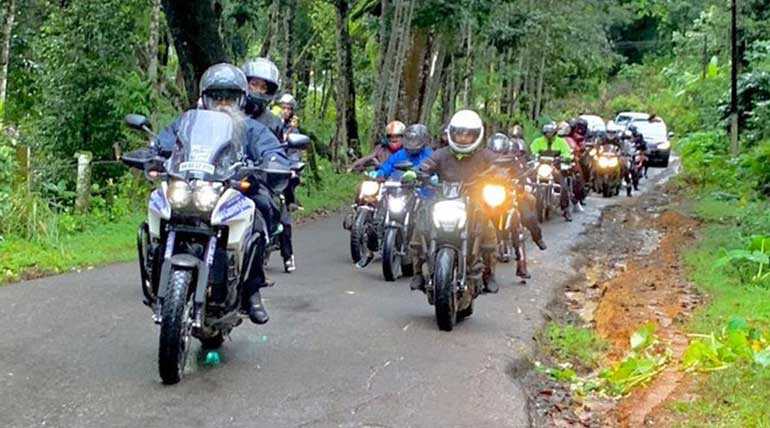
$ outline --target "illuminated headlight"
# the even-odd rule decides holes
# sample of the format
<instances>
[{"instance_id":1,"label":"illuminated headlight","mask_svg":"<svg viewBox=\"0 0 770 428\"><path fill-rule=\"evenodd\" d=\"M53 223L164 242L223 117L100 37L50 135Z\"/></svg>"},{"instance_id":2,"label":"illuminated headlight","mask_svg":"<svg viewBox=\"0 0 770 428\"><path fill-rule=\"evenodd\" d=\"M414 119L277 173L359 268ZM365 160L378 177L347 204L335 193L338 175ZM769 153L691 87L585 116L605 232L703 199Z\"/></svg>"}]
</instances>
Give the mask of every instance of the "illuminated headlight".
<instances>
[{"instance_id":1,"label":"illuminated headlight","mask_svg":"<svg viewBox=\"0 0 770 428\"><path fill-rule=\"evenodd\" d=\"M465 225L467 218L466 208L464 202L453 200L451 201L441 201L435 204L433 208L432 217L434 226L441 229L446 232L451 232L463 228Z\"/></svg>"},{"instance_id":2,"label":"illuminated headlight","mask_svg":"<svg viewBox=\"0 0 770 428\"><path fill-rule=\"evenodd\" d=\"M600 157L598 161L600 169L601 168L613 168L618 166L619 162L618 158L614 157L609 158L607 157Z\"/></svg>"},{"instance_id":3,"label":"illuminated headlight","mask_svg":"<svg viewBox=\"0 0 770 428\"><path fill-rule=\"evenodd\" d=\"M406 199L403 195L399 197L392 197L388 199L388 208L391 212L398 213L402 213L406 206Z\"/></svg>"},{"instance_id":4,"label":"illuminated headlight","mask_svg":"<svg viewBox=\"0 0 770 428\"><path fill-rule=\"evenodd\" d=\"M173 180L168 184L167 197L172 209L180 209L184 208L190 204L192 197L192 192L188 183L183 180Z\"/></svg>"},{"instance_id":5,"label":"illuminated headlight","mask_svg":"<svg viewBox=\"0 0 770 428\"><path fill-rule=\"evenodd\" d=\"M506 198L506 191L505 187L500 185L494 184L488 184L484 186L482 191L483 199L486 203L486 204L492 208L495 208L503 204Z\"/></svg>"},{"instance_id":6,"label":"illuminated headlight","mask_svg":"<svg viewBox=\"0 0 770 428\"><path fill-rule=\"evenodd\" d=\"M214 209L215 206L220 197L223 190L221 183L213 183L198 181L195 185L193 193L193 201L196 209L203 212L208 212Z\"/></svg>"},{"instance_id":7,"label":"illuminated headlight","mask_svg":"<svg viewBox=\"0 0 770 428\"><path fill-rule=\"evenodd\" d=\"M672 144L668 141L666 141L657 146L659 150L666 150L670 149L671 145Z\"/></svg>"},{"instance_id":8,"label":"illuminated headlight","mask_svg":"<svg viewBox=\"0 0 770 428\"><path fill-rule=\"evenodd\" d=\"M379 183L375 181L365 181L361 184L360 197L371 197L376 196L379 191Z\"/></svg>"},{"instance_id":9,"label":"illuminated headlight","mask_svg":"<svg viewBox=\"0 0 770 428\"><path fill-rule=\"evenodd\" d=\"M548 179L552 177L553 173L553 168L551 165L545 164L540 164L537 169L537 173L538 177L544 179Z\"/></svg>"},{"instance_id":10,"label":"illuminated headlight","mask_svg":"<svg viewBox=\"0 0 770 428\"><path fill-rule=\"evenodd\" d=\"M591 157L595 157L597 153L597 149L595 148L594 148L590 150L589 154Z\"/></svg>"}]
</instances>

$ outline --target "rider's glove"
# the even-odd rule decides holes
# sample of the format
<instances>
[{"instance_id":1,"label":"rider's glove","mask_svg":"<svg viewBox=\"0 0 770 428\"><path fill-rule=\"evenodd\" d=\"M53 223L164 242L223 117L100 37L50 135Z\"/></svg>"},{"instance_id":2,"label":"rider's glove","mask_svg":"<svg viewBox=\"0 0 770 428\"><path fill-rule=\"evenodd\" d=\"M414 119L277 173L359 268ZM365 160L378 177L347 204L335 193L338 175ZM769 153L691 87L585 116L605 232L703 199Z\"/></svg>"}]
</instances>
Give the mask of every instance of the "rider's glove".
<instances>
[{"instance_id":1,"label":"rider's glove","mask_svg":"<svg viewBox=\"0 0 770 428\"><path fill-rule=\"evenodd\" d=\"M405 171L402 177L402 182L412 182L416 180L417 179L417 175L415 171L414 170Z\"/></svg>"},{"instance_id":2,"label":"rider's glove","mask_svg":"<svg viewBox=\"0 0 770 428\"><path fill-rule=\"evenodd\" d=\"M373 179L377 178L377 171L370 171L368 174L369 177Z\"/></svg>"},{"instance_id":3,"label":"rider's glove","mask_svg":"<svg viewBox=\"0 0 770 428\"><path fill-rule=\"evenodd\" d=\"M433 175L430 177L430 181L431 185L436 186L438 186L439 182L439 178L437 175Z\"/></svg>"}]
</instances>

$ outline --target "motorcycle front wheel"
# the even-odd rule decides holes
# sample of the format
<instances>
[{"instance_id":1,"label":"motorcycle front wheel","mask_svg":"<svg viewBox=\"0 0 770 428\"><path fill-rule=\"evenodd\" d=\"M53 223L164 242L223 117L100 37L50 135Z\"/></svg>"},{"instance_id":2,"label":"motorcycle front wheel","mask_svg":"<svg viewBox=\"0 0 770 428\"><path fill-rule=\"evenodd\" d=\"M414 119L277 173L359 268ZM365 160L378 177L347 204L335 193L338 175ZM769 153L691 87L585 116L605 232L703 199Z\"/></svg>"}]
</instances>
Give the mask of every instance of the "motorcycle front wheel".
<instances>
[{"instance_id":1,"label":"motorcycle front wheel","mask_svg":"<svg viewBox=\"0 0 770 428\"><path fill-rule=\"evenodd\" d=\"M390 282L394 281L401 276L401 270L402 262L400 252L403 238L400 229L392 227L386 228L386 230L383 242L382 251L382 263L383 275L386 281Z\"/></svg>"},{"instance_id":2,"label":"motorcycle front wheel","mask_svg":"<svg viewBox=\"0 0 770 428\"><path fill-rule=\"evenodd\" d=\"M365 257L367 253L366 244L367 236L366 225L368 218L368 211L361 209L356 214L355 219L350 230L350 245L351 257L354 263L357 263Z\"/></svg>"},{"instance_id":3,"label":"motorcycle front wheel","mask_svg":"<svg viewBox=\"0 0 770 428\"><path fill-rule=\"evenodd\" d=\"M160 376L164 384L168 385L178 383L183 375L188 353L191 345L192 308L193 300L192 293L189 293L189 288L192 281L192 272L188 270L174 270L171 272L168 290L162 304L162 320L160 330L158 363Z\"/></svg>"},{"instance_id":4,"label":"motorcycle front wheel","mask_svg":"<svg viewBox=\"0 0 770 428\"><path fill-rule=\"evenodd\" d=\"M436 257L435 268L433 276L433 283L435 298L435 309L436 319L439 329L445 331L451 331L456 323L457 319L457 313L455 283L457 272L456 254L454 250L447 248L441 248Z\"/></svg>"}]
</instances>

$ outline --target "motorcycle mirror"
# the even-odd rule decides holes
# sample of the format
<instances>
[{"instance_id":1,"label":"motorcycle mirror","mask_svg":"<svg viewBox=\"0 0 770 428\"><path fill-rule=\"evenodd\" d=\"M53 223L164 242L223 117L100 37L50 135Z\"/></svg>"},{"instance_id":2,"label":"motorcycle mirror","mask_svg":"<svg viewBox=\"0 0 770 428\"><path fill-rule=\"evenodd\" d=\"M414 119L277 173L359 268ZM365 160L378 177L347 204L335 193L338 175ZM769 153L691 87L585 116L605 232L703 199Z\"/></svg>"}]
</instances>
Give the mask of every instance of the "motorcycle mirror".
<instances>
[{"instance_id":1,"label":"motorcycle mirror","mask_svg":"<svg viewBox=\"0 0 770 428\"><path fill-rule=\"evenodd\" d=\"M125 118L125 122L130 128L141 131L145 131L150 129L150 122L145 116L137 114L128 114Z\"/></svg>"},{"instance_id":2,"label":"motorcycle mirror","mask_svg":"<svg viewBox=\"0 0 770 428\"><path fill-rule=\"evenodd\" d=\"M675 135L675 133L673 132L668 132L668 134L667 134L669 139L674 137Z\"/></svg>"},{"instance_id":3,"label":"motorcycle mirror","mask_svg":"<svg viewBox=\"0 0 770 428\"><path fill-rule=\"evenodd\" d=\"M286 147L292 149L300 149L298 150L306 149L310 144L310 138L306 135L294 133L295 134L289 134L288 137Z\"/></svg>"},{"instance_id":4,"label":"motorcycle mirror","mask_svg":"<svg viewBox=\"0 0 770 428\"><path fill-rule=\"evenodd\" d=\"M409 161L403 161L394 165L394 169L401 171L407 171L413 169L413 164Z\"/></svg>"}]
</instances>

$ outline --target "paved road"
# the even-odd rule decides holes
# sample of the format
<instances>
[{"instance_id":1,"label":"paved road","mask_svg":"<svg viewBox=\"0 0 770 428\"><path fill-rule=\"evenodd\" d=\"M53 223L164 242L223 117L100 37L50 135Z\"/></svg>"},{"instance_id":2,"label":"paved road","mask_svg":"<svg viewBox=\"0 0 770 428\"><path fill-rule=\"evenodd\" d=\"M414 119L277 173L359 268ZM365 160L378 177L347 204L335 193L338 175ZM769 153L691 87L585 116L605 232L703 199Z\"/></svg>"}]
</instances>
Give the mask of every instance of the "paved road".
<instances>
[{"instance_id":1,"label":"paved road","mask_svg":"<svg viewBox=\"0 0 770 428\"><path fill-rule=\"evenodd\" d=\"M377 261L361 272L353 268L347 252L347 234L341 229L341 218L333 217L301 226L297 231L298 272L286 276L274 265L272 275L279 285L263 293L272 318L269 324L259 328L247 323L236 329L221 351L222 363L218 368L202 367L202 353L197 353L180 385L162 386L157 375L157 327L152 324L149 310L142 305L136 264L122 264L0 287L0 325L4 329L0 346L0 427L298 427L489 428L529 426L524 395L516 381L516 369L532 349L532 337L543 322L542 312L560 283L573 275L569 250L586 225L595 221L608 201L593 197L587 210L570 225L558 219L546 225L547 252L531 251L531 272L535 279L524 285L514 283L512 265L500 265L501 293L478 298L474 315L449 333L437 330L433 310L421 293L410 292L406 278L393 284L384 282Z\"/></svg>"}]
</instances>

